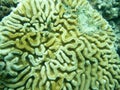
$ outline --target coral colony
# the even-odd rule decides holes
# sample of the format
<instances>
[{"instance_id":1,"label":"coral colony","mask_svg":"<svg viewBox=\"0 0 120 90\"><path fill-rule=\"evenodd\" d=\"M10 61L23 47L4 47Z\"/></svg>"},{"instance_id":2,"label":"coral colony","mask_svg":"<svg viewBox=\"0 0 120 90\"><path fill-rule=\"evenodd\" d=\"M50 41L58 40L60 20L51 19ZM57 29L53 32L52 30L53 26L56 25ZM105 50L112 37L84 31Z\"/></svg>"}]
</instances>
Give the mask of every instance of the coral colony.
<instances>
[{"instance_id":1,"label":"coral colony","mask_svg":"<svg viewBox=\"0 0 120 90\"><path fill-rule=\"evenodd\" d=\"M8 16L4 17L0 23L0 90L120 90L120 60L115 50L114 46L115 40L115 36L111 28L108 24L96 10L94 10L86 0L22 0L18 5L15 10L11 12Z\"/></svg>"}]
</instances>

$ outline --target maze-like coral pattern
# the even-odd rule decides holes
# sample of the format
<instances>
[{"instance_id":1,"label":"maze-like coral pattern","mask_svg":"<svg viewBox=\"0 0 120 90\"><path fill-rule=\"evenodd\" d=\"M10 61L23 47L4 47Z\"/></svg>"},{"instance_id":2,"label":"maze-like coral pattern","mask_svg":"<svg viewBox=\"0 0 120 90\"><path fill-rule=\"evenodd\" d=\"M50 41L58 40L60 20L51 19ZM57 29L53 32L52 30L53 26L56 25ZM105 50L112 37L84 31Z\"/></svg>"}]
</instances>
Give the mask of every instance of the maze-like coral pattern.
<instances>
[{"instance_id":1,"label":"maze-like coral pattern","mask_svg":"<svg viewBox=\"0 0 120 90\"><path fill-rule=\"evenodd\" d=\"M104 19L94 10L92 8L86 0L23 0L11 14L3 19L0 23L0 90L120 90L120 60L114 49L114 42L115 38L113 33L110 27Z\"/></svg>"}]
</instances>

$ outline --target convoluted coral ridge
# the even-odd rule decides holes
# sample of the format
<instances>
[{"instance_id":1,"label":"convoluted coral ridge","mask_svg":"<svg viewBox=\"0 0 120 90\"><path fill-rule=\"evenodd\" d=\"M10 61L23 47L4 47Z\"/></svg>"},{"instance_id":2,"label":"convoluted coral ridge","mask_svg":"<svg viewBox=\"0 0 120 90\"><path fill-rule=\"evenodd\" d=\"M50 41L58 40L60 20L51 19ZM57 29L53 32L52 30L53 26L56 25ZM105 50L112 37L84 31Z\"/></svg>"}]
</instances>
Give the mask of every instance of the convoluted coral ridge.
<instances>
[{"instance_id":1,"label":"convoluted coral ridge","mask_svg":"<svg viewBox=\"0 0 120 90\"><path fill-rule=\"evenodd\" d=\"M3 19L0 23L0 90L120 90L120 60L114 49L114 42L115 38L111 28L103 18L94 10L92 8L86 0L23 0L11 14Z\"/></svg>"}]
</instances>

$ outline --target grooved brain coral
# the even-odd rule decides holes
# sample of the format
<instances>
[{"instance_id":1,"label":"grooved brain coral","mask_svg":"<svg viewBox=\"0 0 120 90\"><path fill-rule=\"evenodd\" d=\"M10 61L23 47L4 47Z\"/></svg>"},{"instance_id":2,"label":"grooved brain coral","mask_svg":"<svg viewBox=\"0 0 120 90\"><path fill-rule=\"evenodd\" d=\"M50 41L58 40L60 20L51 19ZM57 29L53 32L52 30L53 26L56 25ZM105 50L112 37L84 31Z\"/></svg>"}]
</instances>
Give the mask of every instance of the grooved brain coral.
<instances>
[{"instance_id":1,"label":"grooved brain coral","mask_svg":"<svg viewBox=\"0 0 120 90\"><path fill-rule=\"evenodd\" d=\"M114 44L115 38L113 33L110 27L104 19L94 10L92 8L86 0L23 0L11 14L3 19L0 23L0 90L120 90L120 59L116 53L114 49Z\"/></svg>"}]
</instances>

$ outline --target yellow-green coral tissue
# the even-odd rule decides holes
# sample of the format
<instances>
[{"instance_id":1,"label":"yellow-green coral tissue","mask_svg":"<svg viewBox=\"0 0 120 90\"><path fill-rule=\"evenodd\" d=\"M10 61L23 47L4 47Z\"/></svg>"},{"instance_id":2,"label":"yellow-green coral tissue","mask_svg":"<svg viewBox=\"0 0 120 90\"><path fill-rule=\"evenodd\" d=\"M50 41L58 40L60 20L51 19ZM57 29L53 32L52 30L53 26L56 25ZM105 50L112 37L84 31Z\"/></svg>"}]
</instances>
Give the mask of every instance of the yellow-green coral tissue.
<instances>
[{"instance_id":1,"label":"yellow-green coral tissue","mask_svg":"<svg viewBox=\"0 0 120 90\"><path fill-rule=\"evenodd\" d=\"M120 59L117 54L114 47L115 36L111 28L105 20L99 14L96 10L94 10L86 0L22 0L18 5L15 10L14 10L0 22L0 90L120 90Z\"/></svg>"}]
</instances>

